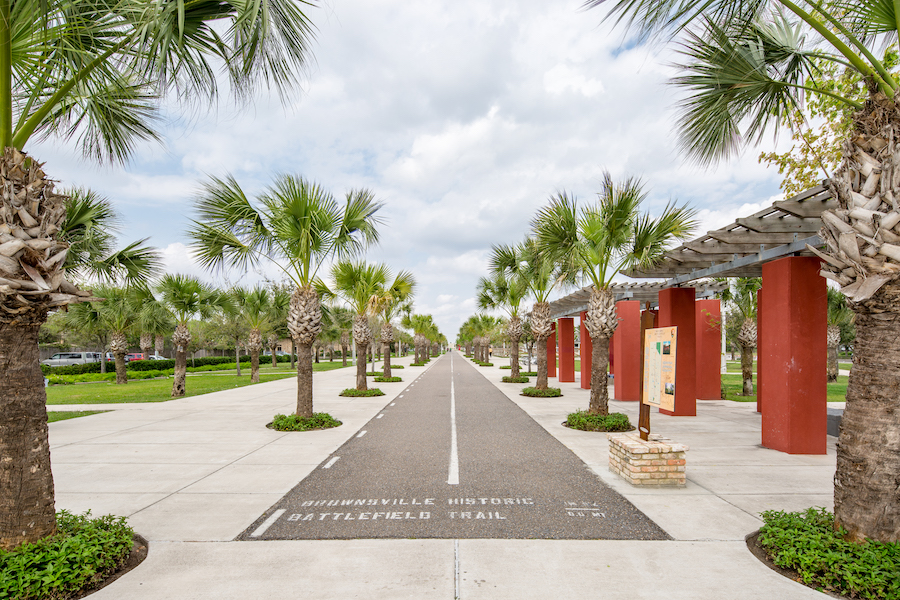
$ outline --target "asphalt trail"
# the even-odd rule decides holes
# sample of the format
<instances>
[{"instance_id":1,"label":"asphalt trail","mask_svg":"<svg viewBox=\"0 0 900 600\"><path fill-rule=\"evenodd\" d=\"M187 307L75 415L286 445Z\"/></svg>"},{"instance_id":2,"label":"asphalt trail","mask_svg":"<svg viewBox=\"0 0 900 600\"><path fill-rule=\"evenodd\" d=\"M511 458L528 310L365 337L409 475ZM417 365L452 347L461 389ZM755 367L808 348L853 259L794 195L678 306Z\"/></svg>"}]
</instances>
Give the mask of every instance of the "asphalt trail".
<instances>
[{"instance_id":1,"label":"asphalt trail","mask_svg":"<svg viewBox=\"0 0 900 600\"><path fill-rule=\"evenodd\" d=\"M586 465L505 396L459 354L451 353L440 358L393 402L239 536L239 540L391 538L527 538L550 539L670 539L664 531L594 475ZM458 483L454 483L451 404L454 404L458 453Z\"/></svg>"}]
</instances>

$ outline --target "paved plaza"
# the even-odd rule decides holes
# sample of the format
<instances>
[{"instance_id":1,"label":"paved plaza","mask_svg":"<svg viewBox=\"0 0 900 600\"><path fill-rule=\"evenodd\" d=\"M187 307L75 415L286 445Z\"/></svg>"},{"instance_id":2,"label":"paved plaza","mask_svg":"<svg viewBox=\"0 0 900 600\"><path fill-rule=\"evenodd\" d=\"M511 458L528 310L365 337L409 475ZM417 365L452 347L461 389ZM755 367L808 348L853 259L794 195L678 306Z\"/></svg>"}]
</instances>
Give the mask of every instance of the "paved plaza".
<instances>
[{"instance_id":1,"label":"paved plaza","mask_svg":"<svg viewBox=\"0 0 900 600\"><path fill-rule=\"evenodd\" d=\"M274 414L294 411L297 383L289 379L162 403L101 406L114 411L50 424L50 438L58 508L122 515L151 543L146 562L92 597L100 599L393 598L716 598L754 599L813 598L822 595L776 574L750 555L743 538L760 526L759 511L831 505L835 461L833 437L826 456L788 455L760 447L760 418L753 403L698 402L698 417L652 416L652 431L689 446L685 489L636 489L609 472L607 435L571 430L561 425L568 413L588 406L588 392L575 383L562 383L563 398L543 399L519 396L521 385L500 383L502 358L492 367L477 367L455 351L427 365L397 370L404 382L375 384L387 394L376 398L341 398L337 394L354 383L354 368L315 373L315 408L344 421L339 429L288 434L265 429ZM637 420L637 403L612 401L610 408ZM53 410L84 410L85 406L58 406Z\"/></svg>"}]
</instances>

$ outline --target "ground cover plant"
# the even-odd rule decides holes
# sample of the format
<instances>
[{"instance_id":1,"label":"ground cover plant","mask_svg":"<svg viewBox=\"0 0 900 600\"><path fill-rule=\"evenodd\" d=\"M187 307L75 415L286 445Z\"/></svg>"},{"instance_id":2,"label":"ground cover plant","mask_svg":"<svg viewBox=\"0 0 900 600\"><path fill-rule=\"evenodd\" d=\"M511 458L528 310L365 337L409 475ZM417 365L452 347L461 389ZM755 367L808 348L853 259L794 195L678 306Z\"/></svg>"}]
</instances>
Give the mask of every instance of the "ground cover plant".
<instances>
[{"instance_id":1,"label":"ground cover plant","mask_svg":"<svg viewBox=\"0 0 900 600\"><path fill-rule=\"evenodd\" d=\"M627 416L621 413L611 413L607 415L590 414L588 411L576 411L568 415L565 425L571 428L587 431L610 432L618 432L635 430Z\"/></svg>"},{"instance_id":2,"label":"ground cover plant","mask_svg":"<svg viewBox=\"0 0 900 600\"><path fill-rule=\"evenodd\" d=\"M765 524L760 529L758 541L776 566L796 570L804 584L814 588L859 598L886 600L900 600L900 543L886 543L871 541L856 543L845 540L846 531L835 527L834 515L823 508L811 508L801 512L766 511L761 514Z\"/></svg>"},{"instance_id":3,"label":"ground cover plant","mask_svg":"<svg viewBox=\"0 0 900 600\"><path fill-rule=\"evenodd\" d=\"M339 395L347 397L366 397L381 396L385 394L379 388L370 388L366 390L360 390L353 388L349 388L342 391Z\"/></svg>"},{"instance_id":4,"label":"ground cover plant","mask_svg":"<svg viewBox=\"0 0 900 600\"><path fill-rule=\"evenodd\" d=\"M376 376L374 379L375 382L401 382L403 378L395 376L389 377L380 376Z\"/></svg>"},{"instance_id":5,"label":"ground cover plant","mask_svg":"<svg viewBox=\"0 0 900 600\"><path fill-rule=\"evenodd\" d=\"M509 365L501 365L499 368L503 370L511 370L511 366Z\"/></svg>"},{"instance_id":6,"label":"ground cover plant","mask_svg":"<svg viewBox=\"0 0 900 600\"><path fill-rule=\"evenodd\" d=\"M555 388L539 389L535 387L527 387L522 390L521 395L533 397L558 397L562 396L561 389L559 388Z\"/></svg>"},{"instance_id":7,"label":"ground cover plant","mask_svg":"<svg viewBox=\"0 0 900 600\"><path fill-rule=\"evenodd\" d=\"M417 367L419 366L423 366L427 365L427 362L422 362L418 363L412 363L411 366Z\"/></svg>"},{"instance_id":8,"label":"ground cover plant","mask_svg":"<svg viewBox=\"0 0 900 600\"><path fill-rule=\"evenodd\" d=\"M535 371L523 371L519 373L522 376L529 376L527 377L537 376L537 372Z\"/></svg>"},{"instance_id":9,"label":"ground cover plant","mask_svg":"<svg viewBox=\"0 0 900 600\"><path fill-rule=\"evenodd\" d=\"M91 519L89 512L82 515L73 515L63 509L57 513L58 534L30 543L23 544L11 551L0 550L0 597L21 600L35 600L44 599L63 600L77 597L95 586L123 566L131 551L134 533L122 517L105 516Z\"/></svg>"},{"instance_id":10,"label":"ground cover plant","mask_svg":"<svg viewBox=\"0 0 900 600\"><path fill-rule=\"evenodd\" d=\"M523 376L516 377L508 376L502 376L502 382L507 383L529 383L529 377Z\"/></svg>"},{"instance_id":11,"label":"ground cover plant","mask_svg":"<svg viewBox=\"0 0 900 600\"><path fill-rule=\"evenodd\" d=\"M492 367L493 365L493 363L489 362L475 361L479 366L486 367Z\"/></svg>"},{"instance_id":12,"label":"ground cover plant","mask_svg":"<svg viewBox=\"0 0 900 600\"><path fill-rule=\"evenodd\" d=\"M48 413L48 423L76 418L106 412L111 412L109 411L52 411Z\"/></svg>"},{"instance_id":13,"label":"ground cover plant","mask_svg":"<svg viewBox=\"0 0 900 600\"><path fill-rule=\"evenodd\" d=\"M314 413L312 417L304 417L294 414L289 415L277 414L274 418L270 428L280 431L306 431L333 428L342 425L342 422L335 419L328 413Z\"/></svg>"}]
</instances>

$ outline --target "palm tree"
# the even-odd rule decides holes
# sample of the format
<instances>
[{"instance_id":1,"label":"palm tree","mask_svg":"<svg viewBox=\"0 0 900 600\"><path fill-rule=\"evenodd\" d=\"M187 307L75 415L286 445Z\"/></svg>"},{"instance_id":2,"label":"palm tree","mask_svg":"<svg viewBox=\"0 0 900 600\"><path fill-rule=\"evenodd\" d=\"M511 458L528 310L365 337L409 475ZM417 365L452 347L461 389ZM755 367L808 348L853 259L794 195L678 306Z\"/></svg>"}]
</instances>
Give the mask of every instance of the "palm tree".
<instances>
[{"instance_id":1,"label":"palm tree","mask_svg":"<svg viewBox=\"0 0 900 600\"><path fill-rule=\"evenodd\" d=\"M164 305L158 300L149 287L141 286L132 289L140 308L137 319L140 336L139 346L146 359L153 349L158 356L162 354L163 337L174 329L171 315Z\"/></svg>"},{"instance_id":2,"label":"palm tree","mask_svg":"<svg viewBox=\"0 0 900 600\"><path fill-rule=\"evenodd\" d=\"M541 390L548 389L548 373L546 341L552 333L552 325L549 301L550 294L560 280L555 263L549 254L540 252L535 239L528 238L517 246L493 246L489 264L492 272L504 274L509 277L521 277L526 283L529 293L535 300L530 316L531 322L531 330L537 346L537 376L534 388Z\"/></svg>"},{"instance_id":3,"label":"palm tree","mask_svg":"<svg viewBox=\"0 0 900 600\"><path fill-rule=\"evenodd\" d=\"M125 162L140 141L159 138L156 121L166 97L215 99L223 73L238 97L248 100L257 84L272 85L286 95L296 88L307 59L313 28L298 4L285 0L262 0L258 2L217 2L212 6L186 10L183 2L148 3L140 0L123 0L113 3L96 0L47 0L15 3L4 0L0 1L0 187L7 191L0 202L9 228L28 237L4 248L0 261L0 301L5 309L0 316L0 355L14 358L0 384L4 418L0 422L0 479L9 483L0 499L0 548L9 549L56 533L56 523L45 410L46 395L39 367L37 334L49 310L91 297L66 280L64 266L68 245L57 236L66 217L65 196L56 192L40 163L25 154L25 148L34 137L77 138L88 160ZM37 292L26 296L19 289Z\"/></svg>"},{"instance_id":4,"label":"palm tree","mask_svg":"<svg viewBox=\"0 0 900 600\"><path fill-rule=\"evenodd\" d=\"M380 336L384 355L383 376L388 378L392 377L391 368L391 345L395 338L393 320L404 309L404 304L412 299L416 286L415 276L406 271L401 271L390 284L385 284L376 293L376 309L382 320Z\"/></svg>"},{"instance_id":5,"label":"palm tree","mask_svg":"<svg viewBox=\"0 0 900 600\"><path fill-rule=\"evenodd\" d=\"M428 361L428 353L426 348L427 336L432 334L436 329L431 315L425 315L407 314L402 318L401 325L405 328L414 331L414 345L415 351L414 364L423 364Z\"/></svg>"},{"instance_id":6,"label":"palm tree","mask_svg":"<svg viewBox=\"0 0 900 600\"><path fill-rule=\"evenodd\" d=\"M103 301L92 303L96 305L102 326L109 331L109 340L108 347L115 359L116 384L127 384L127 376L125 356L128 351L128 337L139 321L139 298L129 288L102 285L95 288L95 292L102 296Z\"/></svg>"},{"instance_id":7,"label":"palm tree","mask_svg":"<svg viewBox=\"0 0 900 600\"><path fill-rule=\"evenodd\" d=\"M742 321L737 337L741 355L741 365L743 385L741 395L750 396L754 395L752 378L754 357L753 349L757 347L757 330L758 292L762 285L762 278L736 278L735 282L730 282L729 287L719 293L720 299L734 306L741 315Z\"/></svg>"},{"instance_id":8,"label":"palm tree","mask_svg":"<svg viewBox=\"0 0 900 600\"><path fill-rule=\"evenodd\" d=\"M243 302L249 294L247 290L237 285L227 290L225 294L227 301L223 303L222 310L217 312L214 316L212 322L220 338L226 341L226 348L233 345L235 353L236 376L241 377L241 350L243 342L249 334L249 327L243 313Z\"/></svg>"},{"instance_id":9,"label":"palm tree","mask_svg":"<svg viewBox=\"0 0 900 600\"><path fill-rule=\"evenodd\" d=\"M339 330L340 334L339 338L340 342L343 367L347 367L347 354L350 343L350 333L353 323L353 315L351 311L343 307L334 306L330 308L332 323Z\"/></svg>"},{"instance_id":10,"label":"palm tree","mask_svg":"<svg viewBox=\"0 0 900 600\"><path fill-rule=\"evenodd\" d=\"M271 300L267 288L258 286L249 290L237 288L233 291L238 298L238 303L241 313L241 317L249 330L244 344L251 356L251 383L259 383L259 357L263 344L262 333L270 327L270 320Z\"/></svg>"},{"instance_id":11,"label":"palm tree","mask_svg":"<svg viewBox=\"0 0 900 600\"><path fill-rule=\"evenodd\" d=\"M563 275L569 283L589 282L592 286L585 326L591 338L592 346L590 414L608 415L608 397L607 374L609 358L609 342L618 324L614 295L610 289L614 276L632 267L648 267L659 261L673 239L686 238L695 227L693 210L669 204L657 219L638 212L647 195L639 179L629 178L621 183L614 182L610 174L605 172L597 203L579 206L576 199L562 192L551 198L550 204L539 211L532 224L538 252L561 266Z\"/></svg>"},{"instance_id":12,"label":"palm tree","mask_svg":"<svg viewBox=\"0 0 900 600\"><path fill-rule=\"evenodd\" d=\"M109 331L102 322L99 303L91 302L82 303L72 304L64 314L63 319L64 326L69 330L79 332L96 344L103 354L108 345ZM100 372L105 374L107 364L104 355L100 363Z\"/></svg>"},{"instance_id":13,"label":"palm tree","mask_svg":"<svg viewBox=\"0 0 900 600\"><path fill-rule=\"evenodd\" d=\"M842 334L842 327L852 323L854 319L854 314L847 304L847 297L837 290L828 286L827 294L827 382L837 381L839 370L838 357Z\"/></svg>"},{"instance_id":14,"label":"palm tree","mask_svg":"<svg viewBox=\"0 0 900 600\"><path fill-rule=\"evenodd\" d=\"M195 204L199 215L189 233L195 253L202 266L216 271L229 267L246 268L264 260L274 262L296 287L292 293L287 325L298 348L297 376L298 380L297 414L302 417L313 417L312 378L312 345L321 330L320 299L314 285L320 267L334 257L345 258L356 254L378 240L377 226L381 220L375 215L381 206L369 190L350 190L342 207L325 189L298 176L282 175L253 205L233 177L213 179L206 183Z\"/></svg>"},{"instance_id":15,"label":"palm tree","mask_svg":"<svg viewBox=\"0 0 900 600\"><path fill-rule=\"evenodd\" d=\"M280 338L289 337L289 332L287 326L287 318L290 306L290 290L287 286L279 285L271 285L269 290L270 292L270 300L268 314L268 319L271 330L269 332L267 341L272 361L272 367L277 369L277 358L276 353L277 343Z\"/></svg>"},{"instance_id":16,"label":"palm tree","mask_svg":"<svg viewBox=\"0 0 900 600\"><path fill-rule=\"evenodd\" d=\"M888 448L883 440L900 438L900 425L895 417L900 377L900 354L891 342L900 336L900 232L894 228L900 223L900 178L896 177L893 140L900 126L897 95L900 83L885 60L875 58L876 46L898 37L897 6L886 0L820 2L816 0L774 0L751 2L728 0L688 3L675 0L614 0L607 17L624 22L641 35L663 34L667 40L680 35L684 74L673 81L685 89L678 126L683 149L702 164L728 158L792 121L789 115L802 107L807 94L829 97L837 109L852 111L852 135L842 143L842 161L828 184L840 207L822 213L825 250L812 249L823 260L821 274L839 283L856 315L857 338L838 447L834 502L836 525L848 531L849 540L900 541L900 487L900 454ZM818 64L837 65L863 83L859 86L835 87ZM602 0L587 0L588 7L606 3Z\"/></svg>"},{"instance_id":17,"label":"palm tree","mask_svg":"<svg viewBox=\"0 0 900 600\"><path fill-rule=\"evenodd\" d=\"M483 310L494 310L499 309L505 311L509 316L507 331L511 346L509 358L512 378L519 378L519 342L523 334L523 328L520 316L520 307L528 292L527 283L521 275L510 275L501 270L492 272L490 278L482 277L479 281L477 289L477 300L479 307Z\"/></svg>"},{"instance_id":18,"label":"palm tree","mask_svg":"<svg viewBox=\"0 0 900 600\"><path fill-rule=\"evenodd\" d=\"M331 276L334 282L334 291L330 291L323 283L321 287L322 295L331 298L339 297L347 303L354 316L353 325L353 337L357 349L356 390L367 390L367 351L373 335L367 318L377 310L381 293L390 277L389 269L383 264L369 264L362 262L340 261L333 266Z\"/></svg>"},{"instance_id":19,"label":"palm tree","mask_svg":"<svg viewBox=\"0 0 900 600\"><path fill-rule=\"evenodd\" d=\"M169 311L176 325L172 339L176 352L172 397L181 397L185 395L186 366L186 353L192 338L188 325L191 320L196 318L205 319L211 318L218 308L228 304L228 298L193 276L165 274L157 286L163 303Z\"/></svg>"}]
</instances>

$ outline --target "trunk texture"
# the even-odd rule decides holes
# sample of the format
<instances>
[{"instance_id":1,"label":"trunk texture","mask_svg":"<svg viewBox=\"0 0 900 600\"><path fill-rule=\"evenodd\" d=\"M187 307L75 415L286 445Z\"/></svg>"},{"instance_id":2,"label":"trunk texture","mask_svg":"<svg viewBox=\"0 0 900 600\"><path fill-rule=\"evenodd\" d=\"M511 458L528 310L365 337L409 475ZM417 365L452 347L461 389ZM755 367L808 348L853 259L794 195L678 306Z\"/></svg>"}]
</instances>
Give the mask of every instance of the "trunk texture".
<instances>
[{"instance_id":1,"label":"trunk texture","mask_svg":"<svg viewBox=\"0 0 900 600\"><path fill-rule=\"evenodd\" d=\"M155 353L159 356L163 356L164 346L164 336L160 335L155 335Z\"/></svg>"},{"instance_id":2,"label":"trunk texture","mask_svg":"<svg viewBox=\"0 0 900 600\"><path fill-rule=\"evenodd\" d=\"M894 280L883 287L869 300L855 306L857 335L854 346L854 363L850 375L837 450L834 498L836 525L846 529L850 540L860 541L866 538L887 542L900 542L900 349L897 344L900 334L900 282Z\"/></svg>"},{"instance_id":3,"label":"trunk texture","mask_svg":"<svg viewBox=\"0 0 900 600\"><path fill-rule=\"evenodd\" d=\"M301 417L308 418L313 417L313 399L312 395L313 389L312 350L311 344L303 344L301 343L297 345L297 374L298 394L296 414Z\"/></svg>"},{"instance_id":4,"label":"trunk texture","mask_svg":"<svg viewBox=\"0 0 900 600\"><path fill-rule=\"evenodd\" d=\"M51 468L46 406L46 395L39 363L38 334L40 326L46 319L46 311L32 310L22 312L11 318L8 314L0 317L0 399L2 405L0 412L0 522L0 549L11 550L23 543L32 543L56 533L56 520L53 478Z\"/></svg>"},{"instance_id":5,"label":"trunk texture","mask_svg":"<svg viewBox=\"0 0 900 600\"><path fill-rule=\"evenodd\" d=\"M608 415L608 385L609 343L618 325L618 319L614 296L610 290L604 288L598 289L592 288L585 320L585 326L592 341L591 382L589 412L593 414Z\"/></svg>"},{"instance_id":6,"label":"trunk texture","mask_svg":"<svg viewBox=\"0 0 900 600\"><path fill-rule=\"evenodd\" d=\"M828 325L827 330L827 382L833 382L837 380L839 374L838 349L840 342L840 326L834 325Z\"/></svg>"},{"instance_id":7,"label":"trunk texture","mask_svg":"<svg viewBox=\"0 0 900 600\"><path fill-rule=\"evenodd\" d=\"M383 350L384 355L383 376L386 377L391 377L391 365L390 361L391 357L391 350L390 346L394 339L393 328L391 324L386 322L381 326L381 340L384 347Z\"/></svg>"},{"instance_id":8,"label":"trunk texture","mask_svg":"<svg viewBox=\"0 0 900 600\"><path fill-rule=\"evenodd\" d=\"M343 368L347 366L347 350L349 346L350 342L349 338L349 334L346 330L342 330L340 344L341 344L342 364Z\"/></svg>"},{"instance_id":9,"label":"trunk texture","mask_svg":"<svg viewBox=\"0 0 900 600\"><path fill-rule=\"evenodd\" d=\"M111 336L109 347L115 358L116 384L127 384L127 376L125 356L127 353L127 339L124 333L120 332L113 332Z\"/></svg>"},{"instance_id":10,"label":"trunk texture","mask_svg":"<svg viewBox=\"0 0 900 600\"><path fill-rule=\"evenodd\" d=\"M741 344L740 348L741 352L742 389L741 395L746 396L751 396L754 394L753 383L753 347Z\"/></svg>"},{"instance_id":11,"label":"trunk texture","mask_svg":"<svg viewBox=\"0 0 900 600\"><path fill-rule=\"evenodd\" d=\"M271 361L273 369L277 368L277 358L276 354L277 340L277 336L274 334L269 334L267 341L268 341L268 345L271 355L272 361Z\"/></svg>"},{"instance_id":12,"label":"trunk texture","mask_svg":"<svg viewBox=\"0 0 900 600\"><path fill-rule=\"evenodd\" d=\"M511 377L516 378L520 376L519 359L519 342L524 332L521 320L517 315L513 315L510 320L508 326L508 334L511 346L509 360L510 358Z\"/></svg>"},{"instance_id":13,"label":"trunk texture","mask_svg":"<svg viewBox=\"0 0 900 600\"><path fill-rule=\"evenodd\" d=\"M251 358L251 383L259 383L259 356L262 345L262 340L260 332L258 329L252 329L248 337L247 345Z\"/></svg>"},{"instance_id":14,"label":"trunk texture","mask_svg":"<svg viewBox=\"0 0 900 600\"><path fill-rule=\"evenodd\" d=\"M533 307L532 314L532 329L537 347L537 377L535 387L540 390L546 390L548 387L547 340L552 332L552 322L550 318L550 305L546 302L536 302Z\"/></svg>"},{"instance_id":15,"label":"trunk texture","mask_svg":"<svg viewBox=\"0 0 900 600\"><path fill-rule=\"evenodd\" d=\"M367 360L367 346L358 342L357 343L357 356L360 358L357 360L356 371L356 389L363 391L368 389L366 375L368 363Z\"/></svg>"},{"instance_id":16,"label":"trunk texture","mask_svg":"<svg viewBox=\"0 0 900 600\"><path fill-rule=\"evenodd\" d=\"M147 359L151 353L153 342L153 335L146 333L142 333L139 340L140 349L144 359Z\"/></svg>"},{"instance_id":17,"label":"trunk texture","mask_svg":"<svg viewBox=\"0 0 900 600\"><path fill-rule=\"evenodd\" d=\"M172 397L183 397L185 393L186 367L186 349L191 340L191 334L185 324L178 324L173 335L173 341L176 351Z\"/></svg>"},{"instance_id":18,"label":"trunk texture","mask_svg":"<svg viewBox=\"0 0 900 600\"><path fill-rule=\"evenodd\" d=\"M297 287L292 294L288 318L288 328L298 347L297 371L298 375L297 408L297 414L302 417L311 417L313 413L313 388L311 352L311 348L322 328L320 302L316 292L312 287L303 288Z\"/></svg>"},{"instance_id":19,"label":"trunk texture","mask_svg":"<svg viewBox=\"0 0 900 600\"><path fill-rule=\"evenodd\" d=\"M240 355L240 350L241 344L239 340L235 340L235 350L236 370L236 374L239 378L241 376Z\"/></svg>"}]
</instances>

